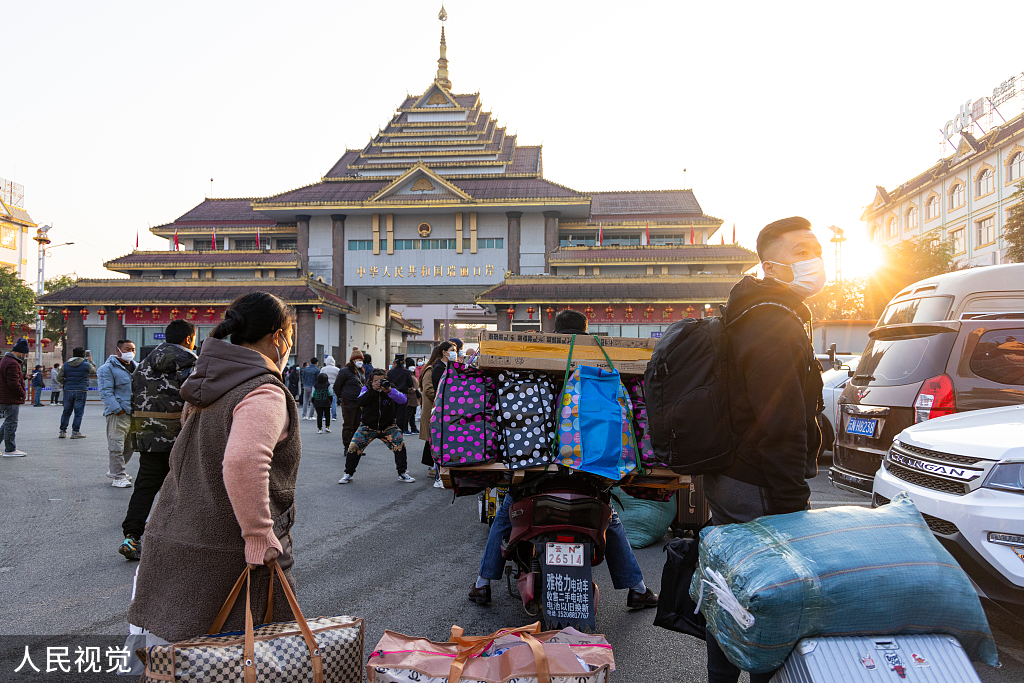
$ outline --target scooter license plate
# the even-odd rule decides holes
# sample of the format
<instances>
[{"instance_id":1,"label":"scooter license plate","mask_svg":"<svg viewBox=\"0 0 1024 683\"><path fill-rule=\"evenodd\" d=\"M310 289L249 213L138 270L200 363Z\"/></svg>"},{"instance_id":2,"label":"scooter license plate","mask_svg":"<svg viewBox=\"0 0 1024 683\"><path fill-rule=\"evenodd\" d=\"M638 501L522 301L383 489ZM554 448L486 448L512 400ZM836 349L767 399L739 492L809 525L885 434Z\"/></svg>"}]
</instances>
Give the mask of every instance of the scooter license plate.
<instances>
[{"instance_id":1,"label":"scooter license plate","mask_svg":"<svg viewBox=\"0 0 1024 683\"><path fill-rule=\"evenodd\" d=\"M546 551L545 564L548 566L573 566L580 567L584 566L584 544L546 543Z\"/></svg>"}]
</instances>

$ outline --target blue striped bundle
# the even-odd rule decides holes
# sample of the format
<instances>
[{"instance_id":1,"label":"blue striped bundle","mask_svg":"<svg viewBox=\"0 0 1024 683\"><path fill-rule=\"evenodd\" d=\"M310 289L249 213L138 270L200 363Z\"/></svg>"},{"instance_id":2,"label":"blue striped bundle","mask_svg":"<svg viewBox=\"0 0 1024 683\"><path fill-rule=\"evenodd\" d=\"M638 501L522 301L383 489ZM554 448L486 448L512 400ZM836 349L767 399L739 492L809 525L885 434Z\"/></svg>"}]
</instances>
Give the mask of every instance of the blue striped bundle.
<instances>
[{"instance_id":1,"label":"blue striped bundle","mask_svg":"<svg viewBox=\"0 0 1024 683\"><path fill-rule=\"evenodd\" d=\"M944 633L957 637L972 660L998 665L997 651L982 607L969 579L954 559L935 538L908 495L902 492L889 504L876 509L849 506L764 517L749 523L709 527L701 533L699 562L689 592L706 617L708 626L730 661L745 671L768 672L781 666L799 639L810 636L840 636Z\"/></svg>"}]
</instances>

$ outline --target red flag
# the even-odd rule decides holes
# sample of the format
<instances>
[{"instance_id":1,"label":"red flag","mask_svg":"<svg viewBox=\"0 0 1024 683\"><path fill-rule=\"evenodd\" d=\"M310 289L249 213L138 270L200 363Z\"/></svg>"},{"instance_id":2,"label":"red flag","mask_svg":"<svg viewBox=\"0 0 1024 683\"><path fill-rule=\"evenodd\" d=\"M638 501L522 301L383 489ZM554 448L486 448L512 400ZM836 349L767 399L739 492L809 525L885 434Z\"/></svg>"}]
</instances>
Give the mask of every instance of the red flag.
<instances>
[{"instance_id":1,"label":"red flag","mask_svg":"<svg viewBox=\"0 0 1024 683\"><path fill-rule=\"evenodd\" d=\"M733 223L732 230L732 243L734 244L738 243L736 241L736 228L735 223Z\"/></svg>"},{"instance_id":2,"label":"red flag","mask_svg":"<svg viewBox=\"0 0 1024 683\"><path fill-rule=\"evenodd\" d=\"M725 244L724 239L724 234L722 234L721 237L721 244L723 245Z\"/></svg>"},{"instance_id":3,"label":"red flag","mask_svg":"<svg viewBox=\"0 0 1024 683\"><path fill-rule=\"evenodd\" d=\"M599 246L603 245L603 224L599 222L599 227L598 244Z\"/></svg>"},{"instance_id":4,"label":"red flag","mask_svg":"<svg viewBox=\"0 0 1024 683\"><path fill-rule=\"evenodd\" d=\"M646 224L646 230L645 228L646 236L646 245L650 245L649 223L649 220Z\"/></svg>"},{"instance_id":5,"label":"red flag","mask_svg":"<svg viewBox=\"0 0 1024 683\"><path fill-rule=\"evenodd\" d=\"M213 227L212 232L212 250L217 250L217 243L216 232L215 227Z\"/></svg>"},{"instance_id":6,"label":"red flag","mask_svg":"<svg viewBox=\"0 0 1024 683\"><path fill-rule=\"evenodd\" d=\"M175 229L174 238L174 250L177 251L179 250L178 228Z\"/></svg>"},{"instance_id":7,"label":"red flag","mask_svg":"<svg viewBox=\"0 0 1024 683\"><path fill-rule=\"evenodd\" d=\"M137 229L137 235L135 249L137 251L139 247L139 233Z\"/></svg>"},{"instance_id":8,"label":"red flag","mask_svg":"<svg viewBox=\"0 0 1024 683\"><path fill-rule=\"evenodd\" d=\"M257 250L262 249L262 247L259 228L257 225Z\"/></svg>"},{"instance_id":9,"label":"red flag","mask_svg":"<svg viewBox=\"0 0 1024 683\"><path fill-rule=\"evenodd\" d=\"M694 243L694 236L695 238L694 227L692 223L691 222L691 225L690 244L693 245Z\"/></svg>"}]
</instances>

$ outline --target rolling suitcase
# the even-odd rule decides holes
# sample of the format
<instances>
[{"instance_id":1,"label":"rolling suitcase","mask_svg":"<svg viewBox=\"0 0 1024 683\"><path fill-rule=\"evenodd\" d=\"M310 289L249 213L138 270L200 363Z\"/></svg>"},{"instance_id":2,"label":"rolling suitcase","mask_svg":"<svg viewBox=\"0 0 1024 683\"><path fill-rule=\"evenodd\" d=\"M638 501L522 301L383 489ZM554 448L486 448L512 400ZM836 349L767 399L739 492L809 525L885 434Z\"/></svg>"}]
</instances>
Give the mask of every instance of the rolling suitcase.
<instances>
[{"instance_id":1,"label":"rolling suitcase","mask_svg":"<svg viewBox=\"0 0 1024 683\"><path fill-rule=\"evenodd\" d=\"M687 532L695 532L701 528L711 516L710 508L704 493L702 476L693 476L688 489L680 490L677 495L678 511L676 519L672 526L673 531L678 535Z\"/></svg>"},{"instance_id":2,"label":"rolling suitcase","mask_svg":"<svg viewBox=\"0 0 1024 683\"><path fill-rule=\"evenodd\" d=\"M807 638L799 641L795 649L772 679L772 683L884 683L905 681L917 683L981 683L965 652L956 638L942 634L887 636Z\"/></svg>"}]
</instances>

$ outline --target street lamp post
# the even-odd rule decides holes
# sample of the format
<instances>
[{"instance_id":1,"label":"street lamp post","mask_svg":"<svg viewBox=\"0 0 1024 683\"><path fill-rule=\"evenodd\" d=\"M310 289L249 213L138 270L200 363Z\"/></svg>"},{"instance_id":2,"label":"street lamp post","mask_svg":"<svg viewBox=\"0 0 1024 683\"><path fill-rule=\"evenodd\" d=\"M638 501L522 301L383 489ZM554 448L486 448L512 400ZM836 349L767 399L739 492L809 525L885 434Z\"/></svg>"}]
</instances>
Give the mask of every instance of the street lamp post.
<instances>
[{"instance_id":1,"label":"street lamp post","mask_svg":"<svg viewBox=\"0 0 1024 683\"><path fill-rule=\"evenodd\" d=\"M68 242L50 247L51 241L47 235L53 225L46 225L38 228L33 238L38 244L37 277L37 296L42 296L44 292L45 276L45 258L53 248L74 244L73 242ZM35 335L35 365L42 365L42 338L44 322L42 318L37 315Z\"/></svg>"},{"instance_id":2,"label":"street lamp post","mask_svg":"<svg viewBox=\"0 0 1024 683\"><path fill-rule=\"evenodd\" d=\"M835 244L836 279L839 286L838 287L836 298L836 318L841 319L842 312L841 311L843 290L844 288L841 267L841 253L842 243L846 241L843 229L833 225L828 228L833 232L833 236L829 241Z\"/></svg>"}]
</instances>

